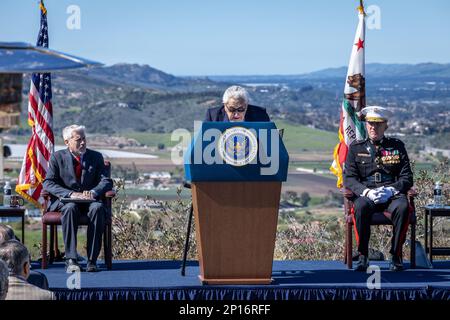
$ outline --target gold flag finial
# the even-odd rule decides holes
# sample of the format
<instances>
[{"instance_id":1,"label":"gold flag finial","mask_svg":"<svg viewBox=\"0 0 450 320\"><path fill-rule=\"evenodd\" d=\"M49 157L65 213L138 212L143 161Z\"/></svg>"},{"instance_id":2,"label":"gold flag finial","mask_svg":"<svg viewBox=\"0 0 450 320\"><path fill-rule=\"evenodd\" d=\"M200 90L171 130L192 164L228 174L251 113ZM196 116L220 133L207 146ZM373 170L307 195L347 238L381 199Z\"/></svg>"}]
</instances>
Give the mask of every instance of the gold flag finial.
<instances>
[{"instance_id":1,"label":"gold flag finial","mask_svg":"<svg viewBox=\"0 0 450 320\"><path fill-rule=\"evenodd\" d=\"M360 6L358 7L359 13L364 15L365 16L366 14L364 9L364 5L363 0L360 0Z\"/></svg>"},{"instance_id":2,"label":"gold flag finial","mask_svg":"<svg viewBox=\"0 0 450 320\"><path fill-rule=\"evenodd\" d=\"M47 9L45 8L43 0L41 0L39 5L41 10L45 16L46 12L47 14Z\"/></svg>"}]
</instances>

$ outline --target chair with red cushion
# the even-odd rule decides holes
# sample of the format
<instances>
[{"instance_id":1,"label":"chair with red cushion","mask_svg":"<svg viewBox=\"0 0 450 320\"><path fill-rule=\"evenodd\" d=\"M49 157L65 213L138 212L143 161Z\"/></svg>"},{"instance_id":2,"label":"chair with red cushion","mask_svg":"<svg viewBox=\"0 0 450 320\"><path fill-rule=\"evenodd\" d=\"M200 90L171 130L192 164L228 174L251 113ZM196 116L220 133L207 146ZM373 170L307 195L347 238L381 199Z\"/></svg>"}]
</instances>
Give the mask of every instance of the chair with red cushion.
<instances>
[{"instance_id":1,"label":"chair with red cushion","mask_svg":"<svg viewBox=\"0 0 450 320\"><path fill-rule=\"evenodd\" d=\"M57 226L61 225L62 212L44 212L42 218L42 245L41 250L42 260L41 265L42 269L46 269L48 265L61 258L61 255L58 248L58 243ZM104 258L108 270L112 270L112 199L116 195L115 191L108 191L105 195L103 199L107 209L107 214L103 236ZM88 215L84 214L80 216L79 225L81 226L87 226L89 222ZM50 194L44 190L41 193L45 201L44 208L48 207L50 200ZM105 165L108 173L108 177L111 177L111 165L109 161L105 161ZM50 228L50 240L49 247L48 249L47 232ZM47 260L47 252L49 252Z\"/></svg>"}]
</instances>

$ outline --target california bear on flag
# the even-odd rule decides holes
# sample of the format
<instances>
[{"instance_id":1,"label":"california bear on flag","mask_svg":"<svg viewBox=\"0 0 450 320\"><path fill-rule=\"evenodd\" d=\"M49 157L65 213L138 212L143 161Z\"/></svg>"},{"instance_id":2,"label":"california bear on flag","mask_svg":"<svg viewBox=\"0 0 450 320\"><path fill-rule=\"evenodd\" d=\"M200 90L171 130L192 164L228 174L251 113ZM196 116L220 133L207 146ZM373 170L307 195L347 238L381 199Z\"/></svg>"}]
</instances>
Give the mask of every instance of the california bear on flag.
<instances>
[{"instance_id":1,"label":"california bear on flag","mask_svg":"<svg viewBox=\"0 0 450 320\"><path fill-rule=\"evenodd\" d=\"M359 21L353 45L347 74L343 100L340 114L339 141L340 141L334 150L334 160L330 170L338 177L337 185L338 189L343 187L343 180L342 173L348 150L351 143L356 140L366 139L366 130L364 124L361 120L361 110L366 106L365 91L365 14L362 2L359 8Z\"/></svg>"}]
</instances>

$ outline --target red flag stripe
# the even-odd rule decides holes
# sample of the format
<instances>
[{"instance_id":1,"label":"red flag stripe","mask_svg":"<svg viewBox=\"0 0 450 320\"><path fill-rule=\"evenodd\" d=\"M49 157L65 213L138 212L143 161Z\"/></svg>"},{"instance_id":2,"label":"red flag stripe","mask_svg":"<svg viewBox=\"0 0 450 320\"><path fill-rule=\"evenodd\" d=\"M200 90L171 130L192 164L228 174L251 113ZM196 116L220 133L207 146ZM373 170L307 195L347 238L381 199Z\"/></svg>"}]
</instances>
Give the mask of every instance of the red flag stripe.
<instances>
[{"instance_id":1,"label":"red flag stripe","mask_svg":"<svg viewBox=\"0 0 450 320\"><path fill-rule=\"evenodd\" d=\"M33 154L29 155L31 159L32 164L31 162L32 168L34 164L34 168L33 168L36 175L36 170L42 179L45 178L46 173L46 169L42 166L42 163L38 160L42 160L42 158L38 158L38 156L35 151L31 153ZM29 151L37 150L37 148L35 147L31 150Z\"/></svg>"},{"instance_id":2,"label":"red flag stripe","mask_svg":"<svg viewBox=\"0 0 450 320\"><path fill-rule=\"evenodd\" d=\"M48 103L44 105L42 101L40 99L39 94L34 86L33 82L30 87L30 101L32 109L28 111L32 113L32 118L35 119L40 116L44 118L46 122L47 125L52 126L52 113L48 111L49 108L52 109L51 102L46 102ZM52 135L53 135L52 131L50 131ZM54 141L53 139L52 142Z\"/></svg>"},{"instance_id":3,"label":"red flag stripe","mask_svg":"<svg viewBox=\"0 0 450 320\"><path fill-rule=\"evenodd\" d=\"M38 106L34 98L34 97L30 96L30 103L35 113L34 116L35 127L37 123L42 128L45 133L47 137L51 142L52 144L54 143L54 139L52 129L48 124L47 120L53 120L51 119L45 119L39 111Z\"/></svg>"},{"instance_id":4,"label":"red flag stripe","mask_svg":"<svg viewBox=\"0 0 450 320\"><path fill-rule=\"evenodd\" d=\"M32 81L30 88L30 93L34 98L35 101L37 105L41 105L45 107L45 110L44 108L40 108L41 113L42 113L45 118L50 120L50 119L52 116L52 108L51 104L50 106L45 105L40 99L40 95L38 91L33 82Z\"/></svg>"},{"instance_id":5,"label":"red flag stripe","mask_svg":"<svg viewBox=\"0 0 450 320\"><path fill-rule=\"evenodd\" d=\"M51 155L51 153L45 146L39 138L38 137L35 141L36 143L36 147L44 157L48 163Z\"/></svg>"}]
</instances>

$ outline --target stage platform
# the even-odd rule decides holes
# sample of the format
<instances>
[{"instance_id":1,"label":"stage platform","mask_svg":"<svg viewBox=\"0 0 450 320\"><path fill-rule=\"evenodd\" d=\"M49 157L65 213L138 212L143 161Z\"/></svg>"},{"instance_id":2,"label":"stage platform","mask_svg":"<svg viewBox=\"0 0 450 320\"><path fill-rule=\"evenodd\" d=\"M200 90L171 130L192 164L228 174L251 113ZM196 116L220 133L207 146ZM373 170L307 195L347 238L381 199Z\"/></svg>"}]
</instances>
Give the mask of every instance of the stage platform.
<instances>
[{"instance_id":1,"label":"stage platform","mask_svg":"<svg viewBox=\"0 0 450 320\"><path fill-rule=\"evenodd\" d=\"M389 272L387 261L370 263L380 267L381 289L369 289L366 282L371 275L350 270L340 261L275 261L273 265L273 283L269 285L202 285L198 279L199 269L197 261L188 261L185 277L180 274L181 261L113 261L113 270L107 271L103 264L99 264L101 272L93 273L81 272L80 277L80 289L68 289L67 284L70 274L64 273L64 263L56 263L45 270L38 269L38 264L34 264L33 270L44 273L48 279L50 290L55 292L58 300L391 300L395 301L406 300L450 300L450 261L436 261L433 269L408 269L402 272ZM68 283L77 284L72 277Z\"/></svg>"}]
</instances>

